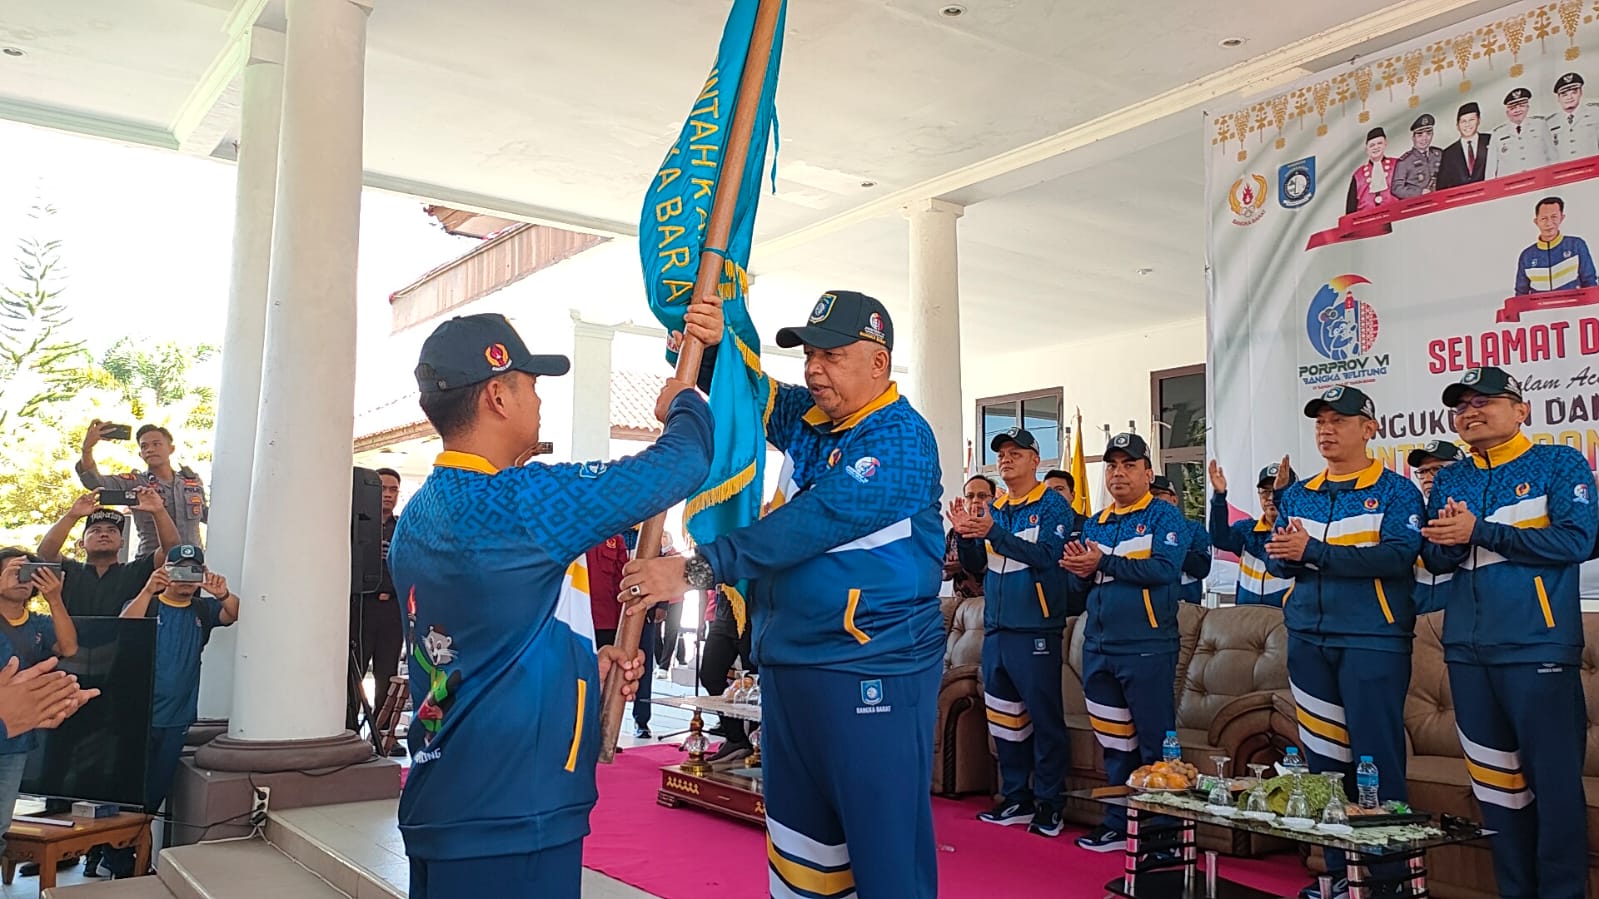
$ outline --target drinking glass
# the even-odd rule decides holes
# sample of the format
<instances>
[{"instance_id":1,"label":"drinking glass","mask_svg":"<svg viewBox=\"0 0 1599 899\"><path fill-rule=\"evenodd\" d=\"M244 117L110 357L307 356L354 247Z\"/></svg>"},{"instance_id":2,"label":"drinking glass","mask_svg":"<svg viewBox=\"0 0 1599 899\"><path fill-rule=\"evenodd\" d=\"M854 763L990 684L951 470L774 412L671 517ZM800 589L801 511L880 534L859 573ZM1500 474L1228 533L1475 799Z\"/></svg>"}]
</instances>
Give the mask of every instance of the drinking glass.
<instances>
[{"instance_id":1,"label":"drinking glass","mask_svg":"<svg viewBox=\"0 0 1599 899\"><path fill-rule=\"evenodd\" d=\"M1230 757L1223 755L1214 755L1210 757L1216 768L1217 778L1208 794L1207 803L1212 806L1231 808L1232 802L1227 775L1227 764L1231 761Z\"/></svg>"},{"instance_id":2,"label":"drinking glass","mask_svg":"<svg viewBox=\"0 0 1599 899\"><path fill-rule=\"evenodd\" d=\"M745 701L750 704L755 705L759 705L761 701L761 696L760 677L758 673L750 676L753 681L747 693Z\"/></svg>"},{"instance_id":3,"label":"drinking glass","mask_svg":"<svg viewBox=\"0 0 1599 899\"><path fill-rule=\"evenodd\" d=\"M1286 805L1285 817L1291 818L1310 819L1312 815L1308 798L1304 790L1302 777L1296 775L1291 793Z\"/></svg>"},{"instance_id":4,"label":"drinking glass","mask_svg":"<svg viewBox=\"0 0 1599 899\"><path fill-rule=\"evenodd\" d=\"M745 702L744 697L747 689L744 686L745 670L741 668L735 668L733 686L732 690L727 695L730 702L737 703Z\"/></svg>"},{"instance_id":5,"label":"drinking glass","mask_svg":"<svg viewBox=\"0 0 1599 899\"><path fill-rule=\"evenodd\" d=\"M1262 764L1248 764L1256 782L1246 797L1246 811L1252 814L1270 814L1269 795L1265 786L1264 771L1271 766Z\"/></svg>"},{"instance_id":6,"label":"drinking glass","mask_svg":"<svg viewBox=\"0 0 1599 899\"><path fill-rule=\"evenodd\" d=\"M1347 826L1349 822L1346 806L1347 799L1344 789L1342 772L1324 772L1323 775L1326 779L1330 788L1329 799L1322 812L1321 821L1322 825L1337 826Z\"/></svg>"}]
</instances>

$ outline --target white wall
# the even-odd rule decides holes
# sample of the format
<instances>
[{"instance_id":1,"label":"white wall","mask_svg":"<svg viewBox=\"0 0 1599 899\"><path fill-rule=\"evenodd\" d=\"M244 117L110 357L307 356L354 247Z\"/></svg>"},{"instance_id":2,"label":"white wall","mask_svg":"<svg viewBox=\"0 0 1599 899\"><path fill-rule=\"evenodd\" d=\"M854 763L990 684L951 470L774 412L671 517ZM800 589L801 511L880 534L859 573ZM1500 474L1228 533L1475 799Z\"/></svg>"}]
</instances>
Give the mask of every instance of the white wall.
<instances>
[{"instance_id":1,"label":"white wall","mask_svg":"<svg viewBox=\"0 0 1599 899\"><path fill-rule=\"evenodd\" d=\"M1085 456L1098 455L1104 448L1103 424L1110 424L1112 434L1126 430L1129 419L1136 422L1138 434L1151 439L1150 372L1205 362L1206 350L1205 318L1199 317L1183 322L1023 353L1007 352L1003 346L962 346L966 440L978 440L977 401L981 398L1040 389L1063 387L1064 425L1074 425L1075 410L1081 408ZM1089 465L1089 478L1094 489L1095 508L1102 506L1100 466ZM1062 451L1069 456L1069 445Z\"/></svg>"}]
</instances>

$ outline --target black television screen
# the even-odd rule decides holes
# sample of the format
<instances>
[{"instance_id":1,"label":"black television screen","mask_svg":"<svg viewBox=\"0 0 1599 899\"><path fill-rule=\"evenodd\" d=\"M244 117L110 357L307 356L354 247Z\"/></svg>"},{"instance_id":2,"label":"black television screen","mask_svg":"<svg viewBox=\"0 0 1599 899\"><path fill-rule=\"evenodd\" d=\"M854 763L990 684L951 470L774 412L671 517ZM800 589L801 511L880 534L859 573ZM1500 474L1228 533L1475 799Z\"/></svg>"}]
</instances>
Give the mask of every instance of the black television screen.
<instances>
[{"instance_id":1,"label":"black television screen","mask_svg":"<svg viewBox=\"0 0 1599 899\"><path fill-rule=\"evenodd\" d=\"M154 670L156 626L155 618L128 619L95 617L73 618L80 646L76 656L61 661L60 668L77 675L82 686L103 691L55 730L38 731L39 745L30 755L21 788L23 794L113 803L134 808L143 807Z\"/></svg>"}]
</instances>

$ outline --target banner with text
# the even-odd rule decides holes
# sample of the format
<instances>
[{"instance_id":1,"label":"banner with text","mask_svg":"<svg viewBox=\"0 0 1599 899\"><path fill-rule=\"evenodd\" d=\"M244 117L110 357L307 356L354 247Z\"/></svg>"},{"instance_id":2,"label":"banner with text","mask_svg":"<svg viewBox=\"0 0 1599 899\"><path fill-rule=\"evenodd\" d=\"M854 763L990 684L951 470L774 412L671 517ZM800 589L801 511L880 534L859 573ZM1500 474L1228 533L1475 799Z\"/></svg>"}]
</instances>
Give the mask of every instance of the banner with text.
<instances>
[{"instance_id":1,"label":"banner with text","mask_svg":"<svg viewBox=\"0 0 1599 899\"><path fill-rule=\"evenodd\" d=\"M1599 239L1599 102L1599 49L1599 2L1518 4L1316 76L1275 95L1206 115L1212 453L1227 470L1234 517L1258 514L1252 491L1256 471L1288 452L1302 478L1322 468L1303 409L1306 400L1335 384L1360 386L1378 405L1379 436L1372 447L1388 467L1408 476L1407 452L1431 440L1458 439L1439 397L1444 387L1478 365L1501 365L1525 381L1532 410L1527 432L1538 442L1571 444L1594 462L1599 454L1599 279L1588 241ZM1584 572L1584 596L1599 596L1599 570L1591 563ZM1213 575L1212 588L1230 591L1232 580Z\"/></svg>"}]
</instances>

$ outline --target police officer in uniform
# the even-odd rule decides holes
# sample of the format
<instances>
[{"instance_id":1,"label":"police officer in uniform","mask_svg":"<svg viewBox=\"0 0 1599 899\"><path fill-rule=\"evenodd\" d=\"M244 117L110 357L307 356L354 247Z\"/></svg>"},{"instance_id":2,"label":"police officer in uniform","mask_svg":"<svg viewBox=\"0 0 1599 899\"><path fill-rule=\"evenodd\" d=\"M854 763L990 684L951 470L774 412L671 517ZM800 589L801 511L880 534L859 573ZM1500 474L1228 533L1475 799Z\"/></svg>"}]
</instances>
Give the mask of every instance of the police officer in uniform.
<instances>
[{"instance_id":1,"label":"police officer in uniform","mask_svg":"<svg viewBox=\"0 0 1599 899\"><path fill-rule=\"evenodd\" d=\"M1431 114L1422 114L1411 124L1412 148L1400 156L1395 169L1391 194L1398 199L1406 199L1422 195L1436 189L1437 178L1443 155L1443 149L1432 146L1436 119Z\"/></svg>"},{"instance_id":2,"label":"police officer in uniform","mask_svg":"<svg viewBox=\"0 0 1599 899\"><path fill-rule=\"evenodd\" d=\"M203 547L199 526L208 519L208 503L205 486L200 476L187 466L174 469L171 462L175 442L169 430L149 423L137 429L136 437L140 456L147 466L147 470L107 476L101 474L93 457L93 448L104 436L104 430L115 426L96 420L91 422L86 432L76 470L83 485L90 489L131 490L148 486L156 491L177 526L181 543ZM160 545L153 517L147 513L135 511L133 516L139 537L138 556L153 553Z\"/></svg>"},{"instance_id":3,"label":"police officer in uniform","mask_svg":"<svg viewBox=\"0 0 1599 899\"><path fill-rule=\"evenodd\" d=\"M1530 90L1518 87L1510 91L1505 98L1506 122L1493 131L1493 146L1487 178L1495 178L1535 169L1555 162L1554 143L1547 119L1529 115L1532 94Z\"/></svg>"},{"instance_id":4,"label":"police officer in uniform","mask_svg":"<svg viewBox=\"0 0 1599 899\"><path fill-rule=\"evenodd\" d=\"M1548 117L1558 160L1565 161L1599 154L1599 105L1583 103L1584 79L1580 74L1573 72L1562 76L1555 82L1554 91L1562 111Z\"/></svg>"}]
</instances>

